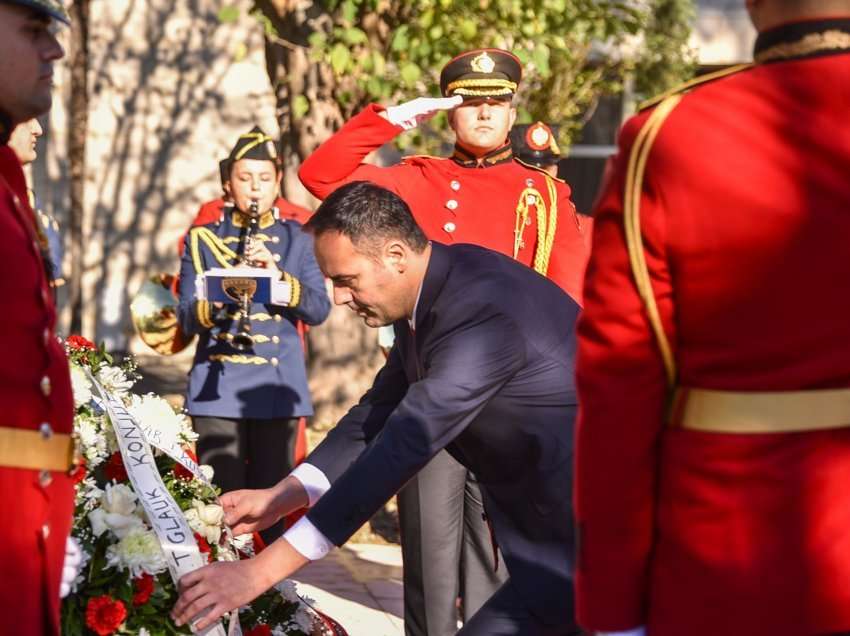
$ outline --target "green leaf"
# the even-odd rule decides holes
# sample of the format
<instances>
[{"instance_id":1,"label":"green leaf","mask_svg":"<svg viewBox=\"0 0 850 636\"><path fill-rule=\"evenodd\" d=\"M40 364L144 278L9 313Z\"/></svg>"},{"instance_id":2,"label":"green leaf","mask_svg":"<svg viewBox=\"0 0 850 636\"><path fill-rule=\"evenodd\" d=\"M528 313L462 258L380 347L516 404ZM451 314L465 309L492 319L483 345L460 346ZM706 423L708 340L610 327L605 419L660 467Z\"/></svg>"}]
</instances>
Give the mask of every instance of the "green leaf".
<instances>
[{"instance_id":1,"label":"green leaf","mask_svg":"<svg viewBox=\"0 0 850 636\"><path fill-rule=\"evenodd\" d=\"M403 25L397 29L393 36L391 46L392 51L398 51L407 50L409 43L409 38L408 34L409 28L407 25Z\"/></svg>"},{"instance_id":2,"label":"green leaf","mask_svg":"<svg viewBox=\"0 0 850 636\"><path fill-rule=\"evenodd\" d=\"M353 45L361 44L366 42L368 38L364 31L355 27L345 29L343 38L348 44Z\"/></svg>"},{"instance_id":3,"label":"green leaf","mask_svg":"<svg viewBox=\"0 0 850 636\"><path fill-rule=\"evenodd\" d=\"M543 77L547 77L550 73L549 59L550 53L549 48L545 45L539 43L532 52L532 59L538 71Z\"/></svg>"},{"instance_id":4,"label":"green leaf","mask_svg":"<svg viewBox=\"0 0 850 636\"><path fill-rule=\"evenodd\" d=\"M238 6L230 5L229 6L225 6L220 9L217 15L219 22L226 24L232 23L237 21L241 14L240 8Z\"/></svg>"},{"instance_id":5,"label":"green leaf","mask_svg":"<svg viewBox=\"0 0 850 636\"><path fill-rule=\"evenodd\" d=\"M354 1L350 0L345 0L341 6L342 19L348 23L353 23L357 15L358 8Z\"/></svg>"},{"instance_id":6,"label":"green leaf","mask_svg":"<svg viewBox=\"0 0 850 636\"><path fill-rule=\"evenodd\" d=\"M331 65L334 71L340 76L346 69L350 60L350 53L347 47L341 43L337 43L333 48L331 52L330 59Z\"/></svg>"},{"instance_id":7,"label":"green leaf","mask_svg":"<svg viewBox=\"0 0 850 636\"><path fill-rule=\"evenodd\" d=\"M475 21L470 19L465 19L460 22L459 27L460 32L463 38L468 41L474 39L477 34L477 25Z\"/></svg>"},{"instance_id":8,"label":"green leaf","mask_svg":"<svg viewBox=\"0 0 850 636\"><path fill-rule=\"evenodd\" d=\"M292 107L294 120L298 120L308 113L310 108L310 104L307 98L303 95L296 95L293 100Z\"/></svg>"},{"instance_id":9,"label":"green leaf","mask_svg":"<svg viewBox=\"0 0 850 636\"><path fill-rule=\"evenodd\" d=\"M318 31L313 31L308 37L308 41L309 45L313 48L323 48L326 43L326 36L324 32Z\"/></svg>"},{"instance_id":10,"label":"green leaf","mask_svg":"<svg viewBox=\"0 0 850 636\"><path fill-rule=\"evenodd\" d=\"M407 86L412 87L414 86L421 76L421 71L419 67L412 63L407 63L401 67L400 72L402 79Z\"/></svg>"}]
</instances>

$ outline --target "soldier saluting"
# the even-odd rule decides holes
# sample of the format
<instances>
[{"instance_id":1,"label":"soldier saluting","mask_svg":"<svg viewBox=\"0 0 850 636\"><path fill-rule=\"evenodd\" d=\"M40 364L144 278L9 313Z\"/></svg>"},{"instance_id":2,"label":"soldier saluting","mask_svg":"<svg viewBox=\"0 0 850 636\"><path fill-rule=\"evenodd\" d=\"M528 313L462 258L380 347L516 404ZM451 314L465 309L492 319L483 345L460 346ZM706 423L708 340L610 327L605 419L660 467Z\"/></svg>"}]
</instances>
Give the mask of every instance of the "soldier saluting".
<instances>
[{"instance_id":1,"label":"soldier saluting","mask_svg":"<svg viewBox=\"0 0 850 636\"><path fill-rule=\"evenodd\" d=\"M567 184L515 159L508 134L517 116L513 102L522 74L521 64L514 54L498 49L481 49L464 52L447 63L440 75L441 98L419 98L387 109L373 103L318 148L303 164L298 175L309 191L322 200L341 185L362 179L383 186L402 197L429 239L448 244L471 243L499 251L544 274L580 303L583 275L588 252L583 222L576 213ZM498 588L504 578L504 567L495 573L490 533L482 519L481 497L475 482L467 480L467 471L443 451L399 493L405 580L405 624L408 635L438 636L457 632L455 600L460 589L466 619ZM367 154L444 109L457 140L451 157L412 156L391 167L378 167L362 163ZM458 576L459 561L465 575Z\"/></svg>"}]
</instances>

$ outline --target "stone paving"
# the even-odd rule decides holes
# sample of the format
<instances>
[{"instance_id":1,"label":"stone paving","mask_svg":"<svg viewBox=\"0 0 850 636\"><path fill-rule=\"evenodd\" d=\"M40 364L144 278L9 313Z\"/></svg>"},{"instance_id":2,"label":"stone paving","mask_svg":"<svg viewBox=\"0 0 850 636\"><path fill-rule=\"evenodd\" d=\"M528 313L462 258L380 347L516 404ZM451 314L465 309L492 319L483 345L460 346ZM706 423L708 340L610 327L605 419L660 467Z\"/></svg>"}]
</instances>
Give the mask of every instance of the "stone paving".
<instances>
[{"instance_id":1,"label":"stone paving","mask_svg":"<svg viewBox=\"0 0 850 636\"><path fill-rule=\"evenodd\" d=\"M316 601L317 608L334 619L347 630L349 636L404 636L401 553L398 545L387 545L348 544L342 548L333 550L325 559L308 564L292 578L298 582L299 593Z\"/></svg>"}]
</instances>

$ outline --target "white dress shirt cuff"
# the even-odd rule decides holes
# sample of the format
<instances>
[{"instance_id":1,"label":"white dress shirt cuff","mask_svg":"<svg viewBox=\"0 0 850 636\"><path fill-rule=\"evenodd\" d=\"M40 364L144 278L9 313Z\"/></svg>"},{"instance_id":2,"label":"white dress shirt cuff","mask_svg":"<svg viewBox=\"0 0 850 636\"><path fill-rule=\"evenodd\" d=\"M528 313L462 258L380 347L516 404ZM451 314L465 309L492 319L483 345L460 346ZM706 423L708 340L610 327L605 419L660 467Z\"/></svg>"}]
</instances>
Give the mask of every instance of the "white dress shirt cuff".
<instances>
[{"instance_id":1,"label":"white dress shirt cuff","mask_svg":"<svg viewBox=\"0 0 850 636\"><path fill-rule=\"evenodd\" d=\"M312 507L325 492L330 489L331 485L325 474L319 469L313 465L302 461L289 475L295 477L303 486L308 496L309 502L309 507Z\"/></svg>"},{"instance_id":2,"label":"white dress shirt cuff","mask_svg":"<svg viewBox=\"0 0 850 636\"><path fill-rule=\"evenodd\" d=\"M636 628L624 631L608 632L597 632L597 636L646 636L646 630L644 626L641 626Z\"/></svg>"},{"instance_id":3,"label":"white dress shirt cuff","mask_svg":"<svg viewBox=\"0 0 850 636\"><path fill-rule=\"evenodd\" d=\"M285 532L283 536L290 544L294 549L306 558L314 561L325 557L334 546L306 517L302 517L289 529Z\"/></svg>"}]
</instances>

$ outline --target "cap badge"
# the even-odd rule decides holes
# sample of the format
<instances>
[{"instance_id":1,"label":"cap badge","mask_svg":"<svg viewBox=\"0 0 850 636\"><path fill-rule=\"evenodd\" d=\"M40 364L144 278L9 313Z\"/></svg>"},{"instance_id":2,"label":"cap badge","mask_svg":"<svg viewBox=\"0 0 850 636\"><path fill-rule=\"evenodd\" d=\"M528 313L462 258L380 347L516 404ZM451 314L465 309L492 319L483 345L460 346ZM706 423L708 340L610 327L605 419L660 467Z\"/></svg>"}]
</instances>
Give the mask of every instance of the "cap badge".
<instances>
[{"instance_id":1,"label":"cap badge","mask_svg":"<svg viewBox=\"0 0 850 636\"><path fill-rule=\"evenodd\" d=\"M486 51L484 51L472 59L471 64L471 68L474 72L487 74L492 73L495 68L495 61L490 57Z\"/></svg>"},{"instance_id":2,"label":"cap badge","mask_svg":"<svg viewBox=\"0 0 850 636\"><path fill-rule=\"evenodd\" d=\"M546 127L538 123L527 130L526 140L529 147L534 150L544 150L549 148L551 144L551 139L550 134Z\"/></svg>"},{"instance_id":3,"label":"cap badge","mask_svg":"<svg viewBox=\"0 0 850 636\"><path fill-rule=\"evenodd\" d=\"M270 140L266 142L266 147L269 157L273 160L277 158L277 154L276 149L274 142Z\"/></svg>"}]
</instances>

